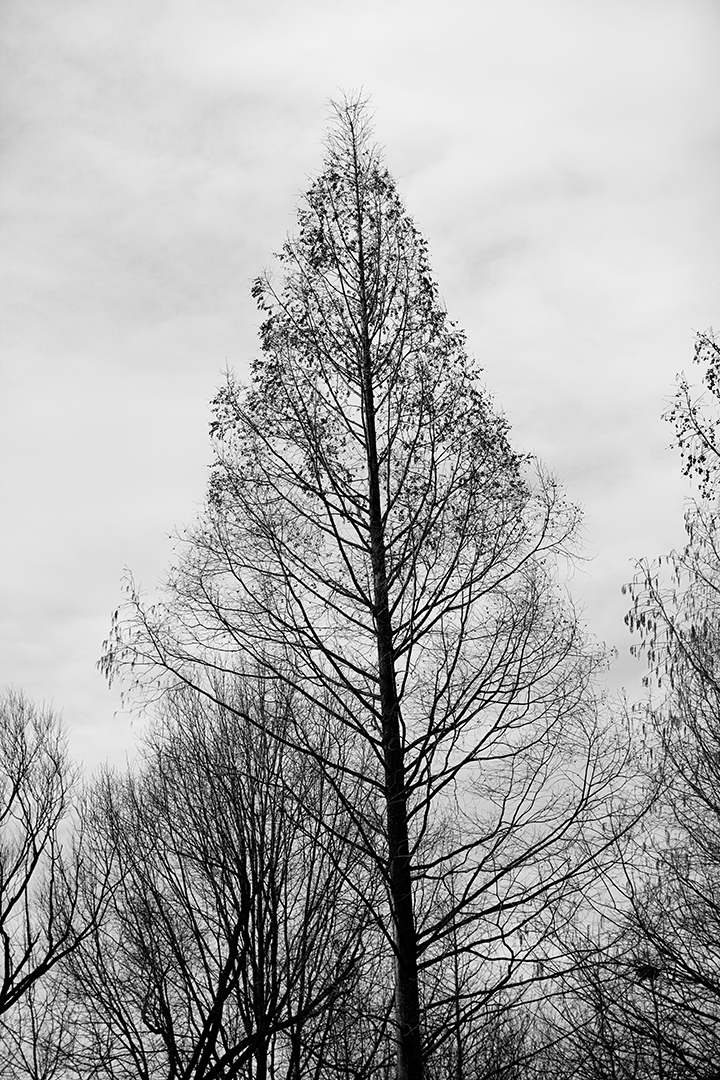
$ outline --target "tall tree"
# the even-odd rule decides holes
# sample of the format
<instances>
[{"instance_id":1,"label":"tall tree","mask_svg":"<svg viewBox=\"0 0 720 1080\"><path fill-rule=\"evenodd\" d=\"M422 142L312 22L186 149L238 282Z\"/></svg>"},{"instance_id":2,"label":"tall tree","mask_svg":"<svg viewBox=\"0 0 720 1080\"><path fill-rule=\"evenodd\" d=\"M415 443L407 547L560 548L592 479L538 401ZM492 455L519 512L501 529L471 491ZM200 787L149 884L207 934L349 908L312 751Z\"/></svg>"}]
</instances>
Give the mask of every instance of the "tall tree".
<instances>
[{"instance_id":1,"label":"tall tree","mask_svg":"<svg viewBox=\"0 0 720 1080\"><path fill-rule=\"evenodd\" d=\"M130 583L129 616L116 617L101 665L109 675L126 674L143 687L189 682L213 697L218 670L249 675L257 665L323 710L329 730L352 734L319 750L301 731L285 734L320 764L354 821L365 858L374 860L386 884L388 914L376 911L394 958L398 1080L422 1077L424 1061L447 1035L445 1020L454 985L451 957L460 954L476 969L478 992L461 1000L463 1022L496 990L524 972L548 904L583 883L609 842L609 822L619 751L603 744L590 684L602 657L588 646L557 582L557 563L572 547L579 516L547 474L509 446L506 421L494 411L457 327L448 319L430 272L426 244L413 224L371 138L365 103L352 99L336 106L324 166L299 210L299 229L278 254L278 274L259 277L253 291L265 316L250 385L243 389L230 376L214 402L216 459L206 514L188 538L161 605L146 609Z\"/></svg>"}]
</instances>

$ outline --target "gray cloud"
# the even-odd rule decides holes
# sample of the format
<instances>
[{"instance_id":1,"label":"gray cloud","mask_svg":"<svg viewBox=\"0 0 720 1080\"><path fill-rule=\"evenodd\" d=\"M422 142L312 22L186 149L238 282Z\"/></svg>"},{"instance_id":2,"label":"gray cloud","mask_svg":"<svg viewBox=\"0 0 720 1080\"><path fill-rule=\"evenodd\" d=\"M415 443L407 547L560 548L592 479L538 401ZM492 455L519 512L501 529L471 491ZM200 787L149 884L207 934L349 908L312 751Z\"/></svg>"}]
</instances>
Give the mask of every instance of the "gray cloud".
<instances>
[{"instance_id":1,"label":"gray cloud","mask_svg":"<svg viewBox=\"0 0 720 1080\"><path fill-rule=\"evenodd\" d=\"M482 2L344 4L322 0L255 5L225 1L10 0L4 5L3 126L6 141L1 197L3 241L2 572L2 678L65 707L77 753L92 762L131 744L127 718L112 719L117 703L94 669L125 564L151 589L171 559L170 533L191 518L202 499L207 461L207 404L226 361L242 370L256 350L257 315L248 295L250 281L292 226L296 198L319 163L328 96L363 85L377 110L377 134L417 223L428 238L441 291L514 427L516 443L543 456L585 508L589 562L572 581L592 629L623 651L614 679L636 685L641 672L628 661L620 585L631 573L631 558L681 544L684 487L659 414L692 350L692 331L718 321L718 41L720 16L712 0L566 0Z\"/></svg>"}]
</instances>

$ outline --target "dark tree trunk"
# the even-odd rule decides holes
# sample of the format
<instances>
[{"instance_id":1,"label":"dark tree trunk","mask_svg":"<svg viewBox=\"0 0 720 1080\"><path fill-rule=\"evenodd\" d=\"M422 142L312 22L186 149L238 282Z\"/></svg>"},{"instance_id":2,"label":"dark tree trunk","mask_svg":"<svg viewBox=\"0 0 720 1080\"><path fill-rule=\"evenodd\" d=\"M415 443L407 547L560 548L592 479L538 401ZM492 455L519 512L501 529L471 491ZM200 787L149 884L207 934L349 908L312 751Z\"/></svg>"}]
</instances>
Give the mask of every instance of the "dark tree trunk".
<instances>
[{"instance_id":1,"label":"dark tree trunk","mask_svg":"<svg viewBox=\"0 0 720 1080\"><path fill-rule=\"evenodd\" d=\"M371 474L371 532L379 686L381 706L390 887L396 951L396 1017L398 1041L397 1080L421 1080L422 1074L416 932L413 905L404 766L404 752L400 725L401 715L396 686L393 650L393 637L385 569L385 555L380 514L376 455L369 453L369 459L376 457Z\"/></svg>"},{"instance_id":2,"label":"dark tree trunk","mask_svg":"<svg viewBox=\"0 0 720 1080\"><path fill-rule=\"evenodd\" d=\"M388 592L376 428L370 341L366 270L364 265L362 205L359 188L359 170L355 144L354 151L362 339L361 343L362 389L369 490L369 522L373 579L374 618L378 660L378 677L381 708L390 889L395 946L395 992L397 1044L396 1080L422 1080L423 1071L417 960L417 940L413 905L403 744L401 732L401 712L396 683L393 634Z\"/></svg>"}]
</instances>

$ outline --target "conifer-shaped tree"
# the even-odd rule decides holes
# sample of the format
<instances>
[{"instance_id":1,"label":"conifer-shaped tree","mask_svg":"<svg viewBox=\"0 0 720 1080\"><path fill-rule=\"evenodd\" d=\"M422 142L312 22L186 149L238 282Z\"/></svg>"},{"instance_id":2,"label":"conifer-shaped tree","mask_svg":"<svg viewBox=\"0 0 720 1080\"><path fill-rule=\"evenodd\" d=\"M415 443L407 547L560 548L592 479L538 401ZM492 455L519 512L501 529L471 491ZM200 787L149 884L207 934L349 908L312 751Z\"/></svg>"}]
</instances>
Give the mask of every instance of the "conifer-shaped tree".
<instances>
[{"instance_id":1,"label":"conifer-shaped tree","mask_svg":"<svg viewBox=\"0 0 720 1080\"><path fill-rule=\"evenodd\" d=\"M250 678L256 669L291 686L338 737L322 740L324 769L356 821L360 857L374 860L386 884L387 908L376 913L393 960L399 1080L417 1079L441 1040L456 1038L494 993L522 971L533 949L533 920L587 875L610 836L587 833L605 811L617 762L601 744L589 682L601 657L588 647L557 584L557 560L571 549L579 517L541 468L510 448L506 422L493 408L457 327L449 320L430 273L427 246L408 215L372 138L365 103L353 99L336 105L323 170L304 197L297 230L253 289L264 316L260 353L245 387L230 377L214 402L215 463L206 513L188 535L162 604L147 609L130 587L130 616L116 620L103 662L110 673L132 670L139 683L188 681L212 697L229 673ZM311 731L298 728L293 739L310 755L317 753Z\"/></svg>"}]
</instances>

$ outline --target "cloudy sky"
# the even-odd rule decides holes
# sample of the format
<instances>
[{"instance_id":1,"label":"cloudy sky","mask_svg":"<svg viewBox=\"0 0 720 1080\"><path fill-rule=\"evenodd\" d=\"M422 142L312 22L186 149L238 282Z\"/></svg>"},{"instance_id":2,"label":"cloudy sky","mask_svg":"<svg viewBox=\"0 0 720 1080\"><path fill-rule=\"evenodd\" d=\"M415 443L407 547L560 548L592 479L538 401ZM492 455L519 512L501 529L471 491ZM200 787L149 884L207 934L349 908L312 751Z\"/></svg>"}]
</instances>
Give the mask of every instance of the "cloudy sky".
<instances>
[{"instance_id":1,"label":"cloudy sky","mask_svg":"<svg viewBox=\"0 0 720 1080\"><path fill-rule=\"evenodd\" d=\"M248 293L251 281L291 228L298 197L320 165L328 98L362 87L372 100L377 135L414 219L429 241L436 277L449 312L465 329L492 392L513 425L516 446L540 455L585 509L586 562L571 584L591 631L620 651L611 680L636 695L641 668L629 656L621 588L638 556L655 556L682 542L683 501L689 492L661 416L680 368L690 373L694 331L720 325L720 76L720 4L711 0L262 0L6 0L2 4L2 315L0 679L61 708L72 733L72 750L89 765L121 758L134 740L130 720L94 668L127 565L150 593L172 558L171 534L192 519L202 502L208 462L208 403L227 363L242 372L256 350L257 315Z\"/></svg>"}]
</instances>

